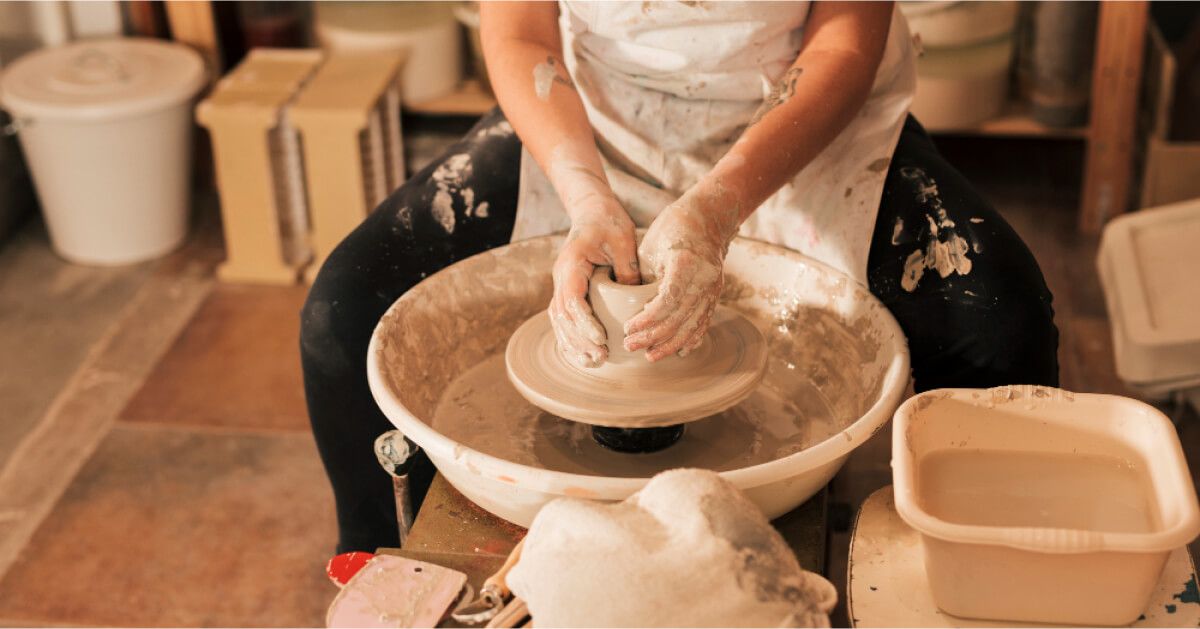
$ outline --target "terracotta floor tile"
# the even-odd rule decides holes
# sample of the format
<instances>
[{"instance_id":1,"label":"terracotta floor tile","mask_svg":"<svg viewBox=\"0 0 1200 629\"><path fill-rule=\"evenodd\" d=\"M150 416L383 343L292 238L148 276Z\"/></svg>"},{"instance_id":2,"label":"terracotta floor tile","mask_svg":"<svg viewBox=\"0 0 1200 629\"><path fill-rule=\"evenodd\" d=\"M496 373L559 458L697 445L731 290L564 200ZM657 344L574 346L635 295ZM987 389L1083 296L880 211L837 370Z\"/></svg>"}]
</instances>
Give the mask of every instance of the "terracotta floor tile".
<instances>
[{"instance_id":1,"label":"terracotta floor tile","mask_svg":"<svg viewBox=\"0 0 1200 629\"><path fill-rule=\"evenodd\" d=\"M147 626L318 626L336 591L322 569L334 546L336 533L330 492L311 439L302 434L248 435L147 426L118 426L101 444L0 584L0 621L22 624L65 624Z\"/></svg>"},{"instance_id":2,"label":"terracotta floor tile","mask_svg":"<svg viewBox=\"0 0 1200 629\"><path fill-rule=\"evenodd\" d=\"M0 352L5 366L0 372L0 398L3 402L3 419L0 423L0 467L7 463L11 454L47 411L61 390L86 360L90 349L109 331L149 276L155 264L147 263L117 267L87 267L66 262L52 251L44 224L39 218L27 222L0 250Z\"/></svg>"},{"instance_id":3,"label":"terracotta floor tile","mask_svg":"<svg viewBox=\"0 0 1200 629\"><path fill-rule=\"evenodd\" d=\"M306 291L304 286L282 287L218 285L121 415L125 421L252 428L308 430L298 351L299 313Z\"/></svg>"}]
</instances>

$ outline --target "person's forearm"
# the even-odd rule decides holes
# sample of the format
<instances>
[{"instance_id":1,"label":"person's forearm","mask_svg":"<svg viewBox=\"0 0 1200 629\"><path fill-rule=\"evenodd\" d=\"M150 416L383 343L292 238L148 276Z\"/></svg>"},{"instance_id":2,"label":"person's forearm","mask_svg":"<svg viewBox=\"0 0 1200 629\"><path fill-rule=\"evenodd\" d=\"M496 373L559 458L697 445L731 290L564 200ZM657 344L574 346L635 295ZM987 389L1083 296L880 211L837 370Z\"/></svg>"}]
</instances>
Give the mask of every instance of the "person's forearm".
<instances>
[{"instance_id":1,"label":"person's forearm","mask_svg":"<svg viewBox=\"0 0 1200 629\"><path fill-rule=\"evenodd\" d=\"M510 34L495 34L484 39L490 79L500 105L527 149L550 179L570 216L575 220L580 210L616 201L605 175L583 104L561 59L561 53L552 42ZM484 3L484 19L487 19L488 3Z\"/></svg>"},{"instance_id":2,"label":"person's forearm","mask_svg":"<svg viewBox=\"0 0 1200 629\"><path fill-rule=\"evenodd\" d=\"M738 141L715 166L688 194L728 214L719 221L726 228L731 221L734 230L763 202L789 181L830 144L860 111L872 87L890 22L890 4L883 7L869 7L877 14L862 16L858 24L837 24L838 15L829 20L833 29L841 27L858 29L864 40L878 42L878 49L865 49L857 46L830 45L817 41L805 47Z\"/></svg>"}]
</instances>

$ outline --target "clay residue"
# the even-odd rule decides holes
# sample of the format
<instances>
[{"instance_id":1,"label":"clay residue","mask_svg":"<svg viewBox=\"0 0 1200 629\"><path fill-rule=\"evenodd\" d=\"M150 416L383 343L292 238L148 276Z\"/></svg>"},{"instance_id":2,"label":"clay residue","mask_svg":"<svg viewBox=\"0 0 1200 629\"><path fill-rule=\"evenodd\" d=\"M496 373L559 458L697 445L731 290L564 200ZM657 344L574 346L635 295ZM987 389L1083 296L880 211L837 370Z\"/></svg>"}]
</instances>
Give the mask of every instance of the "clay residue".
<instances>
[{"instance_id":1,"label":"clay residue","mask_svg":"<svg viewBox=\"0 0 1200 629\"><path fill-rule=\"evenodd\" d=\"M724 279L724 283L720 299L722 303L736 302L753 297L756 293L754 287L734 276L725 275Z\"/></svg>"},{"instance_id":2,"label":"clay residue","mask_svg":"<svg viewBox=\"0 0 1200 629\"><path fill-rule=\"evenodd\" d=\"M473 168L470 155L465 152L448 157L431 175L436 188L431 207L432 215L448 234L453 233L456 225L456 217L454 209L454 200L457 195L466 216L472 216L474 212L474 190L466 186L466 182L473 172Z\"/></svg>"},{"instance_id":3,"label":"clay residue","mask_svg":"<svg viewBox=\"0 0 1200 629\"><path fill-rule=\"evenodd\" d=\"M551 295L550 265L563 241L560 235L524 241L462 261L441 271L428 281L420 283L401 297L385 315L377 335L380 368L391 392L414 416L430 421L441 395L455 378L502 349L517 326L534 314L543 310Z\"/></svg>"},{"instance_id":4,"label":"clay residue","mask_svg":"<svg viewBox=\"0 0 1200 629\"><path fill-rule=\"evenodd\" d=\"M739 405L713 416L689 423L680 441L664 451L632 457L600 447L591 437L591 426L549 414L526 401L508 381L503 354L496 353L451 382L432 416L432 428L466 447L508 461L540 469L593 476L647 478L667 469L695 467L725 472L780 459L828 439L851 420L833 416L827 396L811 385L800 381L785 365L776 365L776 381L763 386Z\"/></svg>"},{"instance_id":5,"label":"clay residue","mask_svg":"<svg viewBox=\"0 0 1200 629\"><path fill-rule=\"evenodd\" d=\"M971 273L973 262L968 256L972 246L956 231L957 225L949 217L944 207L935 181L922 170L914 167L900 168L900 174L914 184L918 202L928 205L933 214L926 214L928 229L923 232L925 243L924 247L916 249L906 258L901 278L901 288L912 293L928 269L934 269L942 279L954 274L965 275ZM892 245L899 245L903 224L898 220L892 239Z\"/></svg>"},{"instance_id":6,"label":"clay residue","mask_svg":"<svg viewBox=\"0 0 1200 629\"><path fill-rule=\"evenodd\" d=\"M548 102L552 87L556 83L573 88L572 82L561 74L559 68L561 64L553 57L547 57L545 61L538 63L533 70L534 88L537 99Z\"/></svg>"}]
</instances>

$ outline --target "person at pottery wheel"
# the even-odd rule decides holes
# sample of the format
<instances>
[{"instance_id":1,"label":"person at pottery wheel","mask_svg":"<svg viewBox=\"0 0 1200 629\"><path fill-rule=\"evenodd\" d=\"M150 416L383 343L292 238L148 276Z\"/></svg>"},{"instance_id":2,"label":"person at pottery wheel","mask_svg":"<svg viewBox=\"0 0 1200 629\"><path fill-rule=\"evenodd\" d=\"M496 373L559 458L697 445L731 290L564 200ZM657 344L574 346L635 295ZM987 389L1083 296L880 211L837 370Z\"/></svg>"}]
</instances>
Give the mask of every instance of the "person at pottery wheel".
<instances>
[{"instance_id":1,"label":"person at pottery wheel","mask_svg":"<svg viewBox=\"0 0 1200 629\"><path fill-rule=\"evenodd\" d=\"M397 524L391 482L372 456L373 439L392 427L371 399L365 367L368 342L379 317L405 291L446 265L511 241L567 230L568 235L553 269L554 295L548 306L561 351L578 364L600 364L614 342L643 352L650 362L695 348L721 295L723 257L732 238L739 234L799 250L858 279L890 309L908 338L916 390L1020 384L1058 385L1057 335L1049 293L1035 259L1011 227L937 151L923 128L907 111L914 89L914 45L901 13L889 2L682 2L564 3L482 3L482 39L489 75L500 106L481 120L463 139L401 186L330 254L313 285L302 312L301 348L308 406L314 433L336 496L340 553L397 544ZM622 284L660 280L659 293L626 326L624 338L606 338L586 299L589 278L596 266L609 266ZM434 471L423 459L412 479L419 500ZM636 227L648 228L639 246Z\"/></svg>"}]
</instances>

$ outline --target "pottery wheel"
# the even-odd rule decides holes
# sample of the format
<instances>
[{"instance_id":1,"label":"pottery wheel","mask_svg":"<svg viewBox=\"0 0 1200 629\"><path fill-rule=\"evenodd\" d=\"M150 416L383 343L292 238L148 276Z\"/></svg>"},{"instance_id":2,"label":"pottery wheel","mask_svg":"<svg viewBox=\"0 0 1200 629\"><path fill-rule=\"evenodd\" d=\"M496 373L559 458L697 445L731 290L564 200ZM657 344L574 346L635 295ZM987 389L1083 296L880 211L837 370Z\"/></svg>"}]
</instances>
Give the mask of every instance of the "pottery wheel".
<instances>
[{"instance_id":1,"label":"pottery wheel","mask_svg":"<svg viewBox=\"0 0 1200 629\"><path fill-rule=\"evenodd\" d=\"M732 309L718 305L704 343L685 358L670 357L655 363L646 362L640 352L624 357L624 362L612 361L593 369L578 367L568 362L558 349L548 315L543 311L522 324L509 340L505 356L508 377L518 392L532 404L559 417L597 426L628 428L645 428L674 425L707 417L728 409L748 397L761 381L766 369L767 349L764 337L754 324Z\"/></svg>"}]
</instances>

